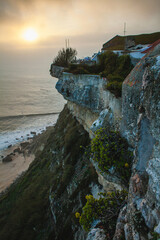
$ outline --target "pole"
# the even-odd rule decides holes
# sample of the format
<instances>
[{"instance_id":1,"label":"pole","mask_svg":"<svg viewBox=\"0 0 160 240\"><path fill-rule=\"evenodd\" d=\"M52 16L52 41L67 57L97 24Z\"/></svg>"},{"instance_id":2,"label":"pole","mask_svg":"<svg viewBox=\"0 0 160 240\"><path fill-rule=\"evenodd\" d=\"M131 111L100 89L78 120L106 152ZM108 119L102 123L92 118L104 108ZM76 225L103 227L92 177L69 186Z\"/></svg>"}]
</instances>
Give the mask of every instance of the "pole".
<instances>
[{"instance_id":1,"label":"pole","mask_svg":"<svg viewBox=\"0 0 160 240\"><path fill-rule=\"evenodd\" d=\"M126 34L126 21L124 24L124 37Z\"/></svg>"}]
</instances>

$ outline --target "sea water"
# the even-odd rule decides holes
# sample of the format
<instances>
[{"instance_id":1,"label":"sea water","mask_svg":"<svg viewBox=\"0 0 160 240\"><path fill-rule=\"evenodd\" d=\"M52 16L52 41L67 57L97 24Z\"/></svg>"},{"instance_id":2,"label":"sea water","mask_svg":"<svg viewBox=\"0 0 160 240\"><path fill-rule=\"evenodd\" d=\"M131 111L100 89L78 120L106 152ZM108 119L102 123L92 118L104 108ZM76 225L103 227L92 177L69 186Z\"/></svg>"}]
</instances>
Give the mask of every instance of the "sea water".
<instances>
[{"instance_id":1,"label":"sea water","mask_svg":"<svg viewBox=\"0 0 160 240\"><path fill-rule=\"evenodd\" d=\"M7 68L3 67L0 72L0 150L7 148L9 146L25 140L29 137L33 136L32 132L40 133L45 130L47 126L51 126L55 124L58 117L58 115L63 108L65 102L63 98L57 91L55 88L55 86L57 79L50 76L49 72L49 68L41 68L32 66L28 67L24 66L19 67L19 66L13 68L8 66Z\"/></svg>"}]
</instances>

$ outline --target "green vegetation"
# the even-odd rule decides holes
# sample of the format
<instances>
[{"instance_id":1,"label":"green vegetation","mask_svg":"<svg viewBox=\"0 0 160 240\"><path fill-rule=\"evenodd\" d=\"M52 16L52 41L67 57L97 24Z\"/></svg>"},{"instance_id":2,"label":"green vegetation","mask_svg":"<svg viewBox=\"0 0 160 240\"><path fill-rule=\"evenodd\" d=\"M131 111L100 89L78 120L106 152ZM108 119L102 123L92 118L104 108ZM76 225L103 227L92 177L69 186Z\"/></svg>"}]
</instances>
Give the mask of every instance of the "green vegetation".
<instances>
[{"instance_id":1,"label":"green vegetation","mask_svg":"<svg viewBox=\"0 0 160 240\"><path fill-rule=\"evenodd\" d=\"M125 205L126 201L127 192L125 191L114 191L116 192L100 193L99 195L99 199L95 199L92 195L87 195L86 197L87 201L85 205L82 210L82 214L80 215L79 211L75 213L75 217L78 218L80 223L86 231L89 231L91 227L94 220L100 220L99 226L105 230L106 234L108 240L112 240L115 231L116 223L119 212L121 208Z\"/></svg>"},{"instance_id":2,"label":"green vegetation","mask_svg":"<svg viewBox=\"0 0 160 240\"><path fill-rule=\"evenodd\" d=\"M19 239L24 240L49 240L53 239L62 240L68 240L73 239L74 232L79 227L78 223L74 223L74 209L83 203L85 195L90 192L89 187L92 181L97 181L97 175L87 159L83 159L84 149L90 142L88 134L78 122L74 118L66 107L61 113L54 129L49 135L45 146L43 152L39 153L35 160L31 164L27 172L14 183L7 192L0 196L0 239L7 240L15 240ZM56 224L53 220L53 217L51 213L51 208L52 204L56 204L53 207L56 218ZM68 194L68 186L72 187ZM53 199L53 203L51 204L49 199ZM79 148L81 144L84 148ZM74 225L74 230L72 228Z\"/></svg>"},{"instance_id":3,"label":"green vegetation","mask_svg":"<svg viewBox=\"0 0 160 240\"><path fill-rule=\"evenodd\" d=\"M70 48L65 48L67 49L62 48L61 51L60 49L56 57L54 58L53 63L54 64L58 66L64 67L68 67L70 63L74 61L77 54L77 53L76 49Z\"/></svg>"},{"instance_id":4,"label":"green vegetation","mask_svg":"<svg viewBox=\"0 0 160 240\"><path fill-rule=\"evenodd\" d=\"M122 83L124 82L112 81L114 82L109 82L106 87L106 89L113 93L117 98L120 97L121 97L122 93Z\"/></svg>"},{"instance_id":5,"label":"green vegetation","mask_svg":"<svg viewBox=\"0 0 160 240\"><path fill-rule=\"evenodd\" d=\"M69 67L63 70L66 72L72 73L76 75L77 74L98 74L100 73L102 68L101 67L99 64L91 65L89 65L81 63L82 64L69 64Z\"/></svg>"},{"instance_id":6,"label":"green vegetation","mask_svg":"<svg viewBox=\"0 0 160 240\"><path fill-rule=\"evenodd\" d=\"M129 55L125 55L119 56L116 54L110 51L109 51L99 55L99 64L92 65L90 66L86 64L70 64L68 68L63 71L69 72L75 74L94 74L99 75L106 78L108 82L106 85L106 89L107 89L113 93L116 97L120 97L121 96L122 88L122 84L124 80L130 72L132 70L133 66Z\"/></svg>"},{"instance_id":7,"label":"green vegetation","mask_svg":"<svg viewBox=\"0 0 160 240\"><path fill-rule=\"evenodd\" d=\"M41 239L46 239L47 235L51 234L52 228L48 220L50 217L49 208L48 210L49 202L48 196L49 194L49 187L53 176L49 170L48 163L48 157L41 155L41 159L36 159L31 165L28 171L18 181L18 182L11 186L8 192L0 198L0 239L6 240L13 239L11 240L24 239L22 240L32 239L36 240Z\"/></svg>"},{"instance_id":8,"label":"green vegetation","mask_svg":"<svg viewBox=\"0 0 160 240\"><path fill-rule=\"evenodd\" d=\"M160 240L160 234L153 232L151 233L152 237L151 240Z\"/></svg>"},{"instance_id":9,"label":"green vegetation","mask_svg":"<svg viewBox=\"0 0 160 240\"><path fill-rule=\"evenodd\" d=\"M108 82L106 86L106 89L112 92L116 97L120 97L122 92L122 84L124 80L131 71L133 68L133 64L132 66L131 60L129 55L125 55L119 56L116 54L112 52L108 51L99 56L99 63L102 67L102 70L100 74L103 77L107 78Z\"/></svg>"},{"instance_id":10,"label":"green vegetation","mask_svg":"<svg viewBox=\"0 0 160 240\"><path fill-rule=\"evenodd\" d=\"M133 154L128 150L128 146L127 141L123 138L122 138L118 132L109 130L107 129L101 129L96 132L96 135L91 142L91 155L94 161L98 163L99 168L104 172L105 172L109 173L111 169L119 176L126 185L128 185L129 180L131 173L132 158Z\"/></svg>"}]
</instances>

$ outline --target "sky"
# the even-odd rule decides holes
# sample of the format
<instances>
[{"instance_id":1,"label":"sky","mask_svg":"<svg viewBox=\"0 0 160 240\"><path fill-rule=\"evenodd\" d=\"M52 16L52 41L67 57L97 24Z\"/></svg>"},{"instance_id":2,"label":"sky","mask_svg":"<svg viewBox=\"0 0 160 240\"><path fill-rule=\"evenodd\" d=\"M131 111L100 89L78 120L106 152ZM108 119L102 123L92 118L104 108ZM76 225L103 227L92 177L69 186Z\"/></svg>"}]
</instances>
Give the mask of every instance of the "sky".
<instances>
[{"instance_id":1,"label":"sky","mask_svg":"<svg viewBox=\"0 0 160 240\"><path fill-rule=\"evenodd\" d=\"M46 61L46 64L55 57L59 49L65 46L65 39L69 39L69 45L78 50L78 57L90 56L95 52L99 51L104 43L116 35L123 35L124 27L124 23L126 23L126 35L157 32L160 31L160 0L0 0L0 61L3 63L10 58L12 63L15 58L14 64L23 61L25 55L26 64L30 62L32 56L32 61L41 60L42 64ZM26 31L31 28L33 32L32 35L36 34L35 40L25 37Z\"/></svg>"}]
</instances>

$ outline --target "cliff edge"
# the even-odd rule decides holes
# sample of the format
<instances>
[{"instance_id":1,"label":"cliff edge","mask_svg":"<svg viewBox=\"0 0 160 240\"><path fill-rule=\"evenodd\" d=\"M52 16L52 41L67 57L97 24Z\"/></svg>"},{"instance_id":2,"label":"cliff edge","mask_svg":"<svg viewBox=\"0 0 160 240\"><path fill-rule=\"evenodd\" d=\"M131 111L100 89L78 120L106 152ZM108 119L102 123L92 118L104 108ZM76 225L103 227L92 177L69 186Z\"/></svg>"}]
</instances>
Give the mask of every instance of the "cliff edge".
<instances>
[{"instance_id":1,"label":"cliff edge","mask_svg":"<svg viewBox=\"0 0 160 240\"><path fill-rule=\"evenodd\" d=\"M56 87L68 102L61 113L55 126L48 135L43 150L39 152L27 171L0 197L0 239L7 240L27 239L34 240L118 240L122 239L129 240L158 240L160 236L160 139L160 99L159 95L160 87L160 43L146 55L135 67L123 83L122 98L117 98L106 89L107 80L97 75L75 75L63 72L62 68L51 65L51 75L59 78Z\"/></svg>"},{"instance_id":2,"label":"cliff edge","mask_svg":"<svg viewBox=\"0 0 160 240\"><path fill-rule=\"evenodd\" d=\"M158 169L160 168L160 160L159 156L160 150L159 138L160 122L160 99L159 95L160 85L160 44L153 49L138 63L125 80L123 84L122 98L116 99L110 92L105 89L106 80L98 76L90 75L75 75L68 73L61 73L56 88L68 102L69 108L77 119L85 128L89 132L91 139L94 135L95 131L101 127L110 127L115 130L120 130L122 136L126 138L129 144L134 150L134 157L132 165L132 173L129 184L128 203L122 211L118 220L117 227L114 239L120 239L123 237L128 240L147 239L153 239L153 235L157 239L158 234L160 234L160 216L159 212L160 202L160 193L159 189L160 179L160 174ZM104 182L108 180L103 178L102 184L104 188ZM98 173L101 179L103 174Z\"/></svg>"}]
</instances>

